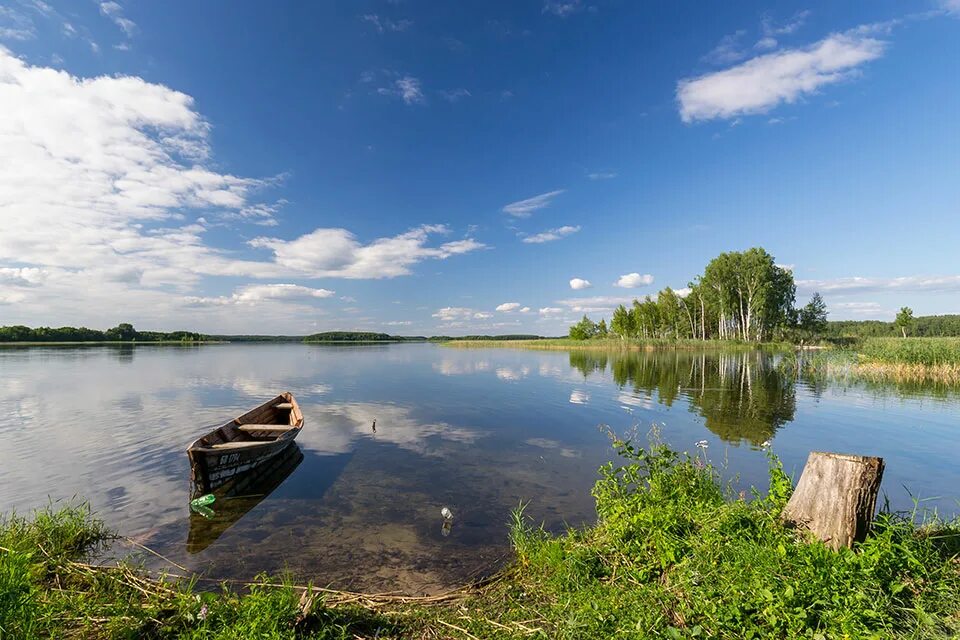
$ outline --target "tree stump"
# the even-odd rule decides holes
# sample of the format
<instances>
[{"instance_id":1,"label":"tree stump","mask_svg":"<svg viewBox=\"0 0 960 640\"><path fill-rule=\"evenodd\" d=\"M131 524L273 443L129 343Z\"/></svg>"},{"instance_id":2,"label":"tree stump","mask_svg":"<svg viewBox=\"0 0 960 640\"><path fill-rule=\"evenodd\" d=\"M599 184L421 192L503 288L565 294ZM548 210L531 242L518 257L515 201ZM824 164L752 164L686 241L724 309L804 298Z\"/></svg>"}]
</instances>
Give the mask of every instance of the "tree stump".
<instances>
[{"instance_id":1,"label":"tree stump","mask_svg":"<svg viewBox=\"0 0 960 640\"><path fill-rule=\"evenodd\" d=\"M811 451L796 488L781 515L783 521L808 530L835 550L863 540L872 522L885 463L882 458Z\"/></svg>"}]
</instances>

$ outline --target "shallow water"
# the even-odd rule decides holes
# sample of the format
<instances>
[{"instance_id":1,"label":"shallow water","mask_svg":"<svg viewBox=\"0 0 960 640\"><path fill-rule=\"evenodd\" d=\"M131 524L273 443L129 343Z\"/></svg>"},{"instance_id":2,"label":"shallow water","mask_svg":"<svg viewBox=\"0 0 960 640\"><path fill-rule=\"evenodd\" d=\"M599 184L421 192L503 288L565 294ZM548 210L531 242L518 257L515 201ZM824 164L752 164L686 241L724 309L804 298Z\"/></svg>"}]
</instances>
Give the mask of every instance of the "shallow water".
<instances>
[{"instance_id":1,"label":"shallow water","mask_svg":"<svg viewBox=\"0 0 960 640\"><path fill-rule=\"evenodd\" d=\"M765 441L781 457L788 472L798 474L811 449L884 456L888 464L882 488L894 509L912 509L914 496L945 514L960 514L960 396L935 390L798 382L778 369L775 356L754 352L741 354L643 353L626 355L583 352L459 349L423 344L335 347L292 344L239 344L195 346L1 348L0 353L0 511L23 511L80 495L114 528L183 565L216 577L249 578L261 571L289 570L301 578L345 588L432 592L492 569L507 555L506 524L512 507L529 500L528 513L554 531L593 520L591 490L597 467L612 456L602 423L621 433L634 429L643 438L655 423L663 438L678 448L692 450L696 441L707 440L709 457L744 486L765 484ZM283 391L295 393L307 421L298 441L302 457L295 453L247 496L215 503L211 520L190 513L186 444L204 431ZM444 535L441 507L454 511L453 527Z\"/></svg>"}]
</instances>

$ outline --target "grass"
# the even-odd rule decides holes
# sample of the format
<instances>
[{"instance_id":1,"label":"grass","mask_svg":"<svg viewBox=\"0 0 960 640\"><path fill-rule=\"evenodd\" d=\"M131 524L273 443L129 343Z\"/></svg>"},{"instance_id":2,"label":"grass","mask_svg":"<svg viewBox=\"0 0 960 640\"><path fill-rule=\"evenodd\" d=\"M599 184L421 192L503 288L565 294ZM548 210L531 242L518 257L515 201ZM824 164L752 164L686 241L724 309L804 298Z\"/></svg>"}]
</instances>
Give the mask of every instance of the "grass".
<instances>
[{"instance_id":1,"label":"grass","mask_svg":"<svg viewBox=\"0 0 960 640\"><path fill-rule=\"evenodd\" d=\"M648 449L615 439L620 461L602 466L594 491L599 521L593 526L552 536L527 519L522 504L514 513L508 534L517 554L514 563L488 584L431 599L399 598L310 590L261 578L245 590L197 591L195 582L151 579L131 565L92 567L82 559L108 535L87 510L75 507L37 512L31 519L10 517L0 525L0 637L206 638L948 638L960 635L960 522L943 522L934 515L881 513L867 539L853 549L833 550L780 523L779 514L791 493L791 482L771 455L769 488L764 493L734 494L708 462L705 449L696 455L680 454L654 442Z\"/></svg>"},{"instance_id":2,"label":"grass","mask_svg":"<svg viewBox=\"0 0 960 640\"><path fill-rule=\"evenodd\" d=\"M898 384L931 384L953 386L960 386L960 338L866 338L856 343L850 348L817 353L804 359L804 369L809 372L834 378L861 380L872 382L890 382Z\"/></svg>"},{"instance_id":3,"label":"grass","mask_svg":"<svg viewBox=\"0 0 960 640\"><path fill-rule=\"evenodd\" d=\"M883 363L933 366L954 366L960 369L960 338L869 338L864 340L857 346L857 350L867 361Z\"/></svg>"},{"instance_id":4,"label":"grass","mask_svg":"<svg viewBox=\"0 0 960 640\"><path fill-rule=\"evenodd\" d=\"M546 350L563 350L580 349L614 351L623 350L634 351L677 350L752 350L759 347L784 346L777 343L763 343L763 345L738 341L724 340L710 340L706 341L687 339L639 339L597 338L586 340L576 340L568 338L555 338L553 339L499 341L495 340L452 340L442 344L446 346L464 348L512 348Z\"/></svg>"}]
</instances>

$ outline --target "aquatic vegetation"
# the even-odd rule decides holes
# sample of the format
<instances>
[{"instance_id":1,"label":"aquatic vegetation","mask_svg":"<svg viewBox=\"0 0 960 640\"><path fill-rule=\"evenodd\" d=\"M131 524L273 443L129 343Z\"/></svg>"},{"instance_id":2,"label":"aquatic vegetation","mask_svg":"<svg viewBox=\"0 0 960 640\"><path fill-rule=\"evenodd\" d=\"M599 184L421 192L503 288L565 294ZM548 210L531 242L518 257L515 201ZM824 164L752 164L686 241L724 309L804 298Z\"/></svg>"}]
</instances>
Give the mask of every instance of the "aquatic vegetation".
<instances>
[{"instance_id":1,"label":"aquatic vegetation","mask_svg":"<svg viewBox=\"0 0 960 640\"><path fill-rule=\"evenodd\" d=\"M935 385L960 385L960 338L866 338L845 349L822 351L788 360L788 364L797 365L803 373L843 380L858 380L870 382L888 382L900 385L931 383Z\"/></svg>"},{"instance_id":2,"label":"aquatic vegetation","mask_svg":"<svg viewBox=\"0 0 960 640\"><path fill-rule=\"evenodd\" d=\"M956 637L960 628L960 522L943 522L934 514L881 512L868 539L851 549L833 550L780 523L779 515L793 488L776 458L770 455L770 484L765 492L734 494L708 460L707 448L697 442L695 454L678 453L655 441L648 449L615 439L620 461L602 466L594 491L599 519L594 526L554 536L531 522L519 505L508 528L516 559L495 578L451 594L424 598L346 594L260 577L239 592L225 585L218 591L198 590L198 579L152 578L127 563L102 567L84 563L85 555L109 536L85 507L41 510L30 519L12 516L0 522L0 635L15 637L305 638L609 638L859 638Z\"/></svg>"}]
</instances>

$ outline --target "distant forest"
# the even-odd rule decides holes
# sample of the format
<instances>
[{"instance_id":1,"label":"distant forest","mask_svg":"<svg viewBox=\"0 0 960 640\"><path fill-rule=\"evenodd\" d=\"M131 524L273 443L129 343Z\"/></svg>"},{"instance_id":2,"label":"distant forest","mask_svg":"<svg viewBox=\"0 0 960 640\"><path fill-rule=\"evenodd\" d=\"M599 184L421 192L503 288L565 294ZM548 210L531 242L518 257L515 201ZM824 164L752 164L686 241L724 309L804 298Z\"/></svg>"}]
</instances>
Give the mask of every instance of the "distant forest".
<instances>
[{"instance_id":1,"label":"distant forest","mask_svg":"<svg viewBox=\"0 0 960 640\"><path fill-rule=\"evenodd\" d=\"M0 342L162 342L193 342L209 340L209 337L199 333L187 331L159 332L149 331L137 331L130 323L122 323L115 327L104 331L82 327L62 327L56 328L44 327L32 328L20 325L0 327Z\"/></svg>"},{"instance_id":2,"label":"distant forest","mask_svg":"<svg viewBox=\"0 0 960 640\"><path fill-rule=\"evenodd\" d=\"M334 331L310 335L304 338L302 342L311 343L336 342L387 342L426 341L427 337L416 336L412 337L394 336L385 333L369 332Z\"/></svg>"},{"instance_id":3,"label":"distant forest","mask_svg":"<svg viewBox=\"0 0 960 640\"><path fill-rule=\"evenodd\" d=\"M824 334L828 337L901 337L901 328L894 322L889 322L874 320L853 321L849 320L842 321L829 321ZM960 336L960 314L946 315L922 316L913 318L908 334L915 337L953 337Z\"/></svg>"},{"instance_id":4,"label":"distant forest","mask_svg":"<svg viewBox=\"0 0 960 640\"><path fill-rule=\"evenodd\" d=\"M61 343L66 342L199 342L274 343L284 342L295 343L391 342L442 342L454 340L541 340L541 336L525 334L520 335L424 336L399 336L375 332L341 331L324 332L305 336L294 336L251 334L236 335L216 334L209 335L187 331L160 332L150 331L138 331L130 323L122 323L116 327L103 331L84 327L32 328L21 325L0 327L0 343L23 342Z\"/></svg>"}]
</instances>

